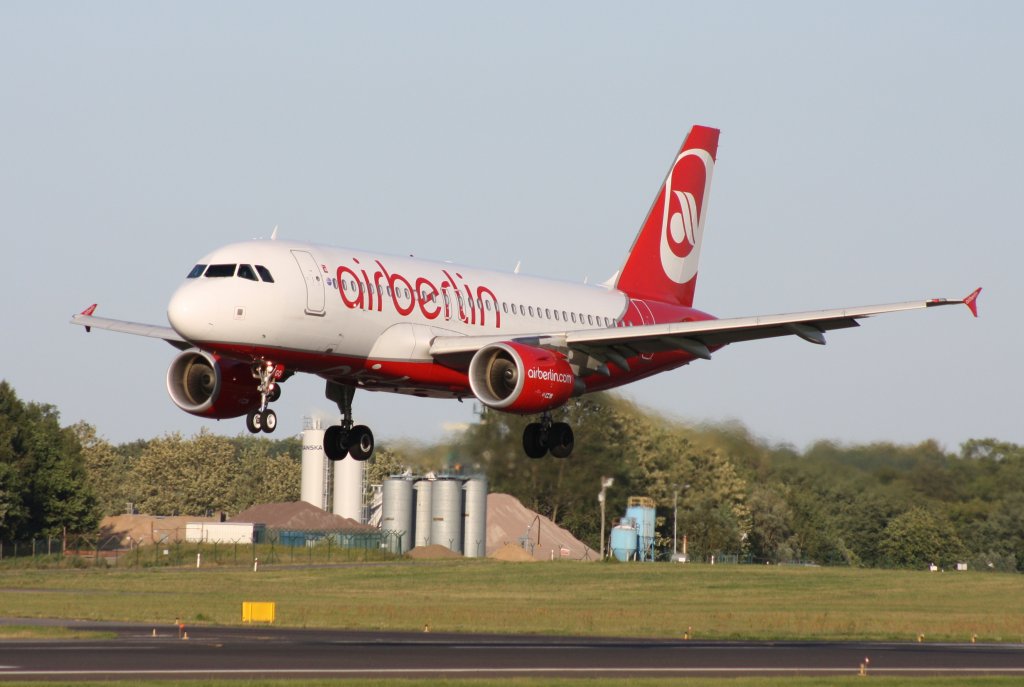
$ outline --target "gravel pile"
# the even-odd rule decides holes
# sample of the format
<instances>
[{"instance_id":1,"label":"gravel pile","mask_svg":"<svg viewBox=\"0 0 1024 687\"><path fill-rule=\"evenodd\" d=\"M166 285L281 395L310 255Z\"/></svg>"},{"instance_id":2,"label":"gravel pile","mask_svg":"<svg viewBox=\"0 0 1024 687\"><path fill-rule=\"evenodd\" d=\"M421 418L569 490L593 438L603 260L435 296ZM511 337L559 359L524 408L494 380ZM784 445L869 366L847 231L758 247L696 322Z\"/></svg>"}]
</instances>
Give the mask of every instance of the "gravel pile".
<instances>
[{"instance_id":1,"label":"gravel pile","mask_svg":"<svg viewBox=\"0 0 1024 687\"><path fill-rule=\"evenodd\" d=\"M557 526L549 519L527 508L515 497L505 494L492 493L488 495L487 532L487 555L491 557L508 544L530 554L531 559L541 561L560 560L597 560L598 554L574 537L569 531ZM520 541L528 536L528 544L524 547ZM501 555L510 555L508 551Z\"/></svg>"}]
</instances>

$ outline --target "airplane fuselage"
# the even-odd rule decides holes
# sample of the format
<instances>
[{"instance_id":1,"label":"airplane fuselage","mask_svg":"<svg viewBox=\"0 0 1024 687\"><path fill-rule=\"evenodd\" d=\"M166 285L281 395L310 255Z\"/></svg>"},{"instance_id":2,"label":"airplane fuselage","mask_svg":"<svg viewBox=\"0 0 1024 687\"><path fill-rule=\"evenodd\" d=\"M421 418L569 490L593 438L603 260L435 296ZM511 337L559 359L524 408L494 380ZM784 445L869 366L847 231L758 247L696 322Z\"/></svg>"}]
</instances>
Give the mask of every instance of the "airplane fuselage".
<instances>
[{"instance_id":1,"label":"airplane fuselage","mask_svg":"<svg viewBox=\"0 0 1024 687\"><path fill-rule=\"evenodd\" d=\"M363 388L438 397L471 397L465 369L436 364L428 349L437 336L488 336L515 337L660 323L708 320L710 316L694 309L642 299L632 299L616 289L474 268L460 265L297 242L256 240L224 246L205 256L173 296L168 307L168 320L181 336L198 347L226 357L247 360L272 359L290 371L306 372ZM586 378L586 391L608 388L689 362L693 357L681 351L640 356L628 371L612 367L611 375ZM274 282L265 281L255 267L265 268Z\"/></svg>"}]
</instances>

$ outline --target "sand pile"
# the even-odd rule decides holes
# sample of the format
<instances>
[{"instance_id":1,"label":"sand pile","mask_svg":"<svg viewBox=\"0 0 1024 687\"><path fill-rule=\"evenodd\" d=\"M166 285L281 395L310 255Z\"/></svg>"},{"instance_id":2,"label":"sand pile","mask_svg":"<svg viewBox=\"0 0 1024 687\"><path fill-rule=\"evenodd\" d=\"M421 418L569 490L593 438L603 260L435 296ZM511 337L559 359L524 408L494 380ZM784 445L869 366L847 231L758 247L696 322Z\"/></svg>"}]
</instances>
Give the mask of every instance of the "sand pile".
<instances>
[{"instance_id":1,"label":"sand pile","mask_svg":"<svg viewBox=\"0 0 1024 687\"><path fill-rule=\"evenodd\" d=\"M549 519L527 508L515 497L505 494L488 494L487 533L487 555L491 557L507 545L524 550L534 560L549 561L553 559L572 560L597 560L598 555L577 539L567 530L557 526ZM522 547L521 539L528 536L527 547Z\"/></svg>"},{"instance_id":2,"label":"sand pile","mask_svg":"<svg viewBox=\"0 0 1024 687\"><path fill-rule=\"evenodd\" d=\"M488 557L497 560L511 562L537 562L531 553L517 544L507 543L489 555Z\"/></svg>"},{"instance_id":3,"label":"sand pile","mask_svg":"<svg viewBox=\"0 0 1024 687\"><path fill-rule=\"evenodd\" d=\"M461 555L452 551L446 547L437 544L433 545L416 547L410 550L407 555L412 559L429 560L457 558L461 558Z\"/></svg>"}]
</instances>

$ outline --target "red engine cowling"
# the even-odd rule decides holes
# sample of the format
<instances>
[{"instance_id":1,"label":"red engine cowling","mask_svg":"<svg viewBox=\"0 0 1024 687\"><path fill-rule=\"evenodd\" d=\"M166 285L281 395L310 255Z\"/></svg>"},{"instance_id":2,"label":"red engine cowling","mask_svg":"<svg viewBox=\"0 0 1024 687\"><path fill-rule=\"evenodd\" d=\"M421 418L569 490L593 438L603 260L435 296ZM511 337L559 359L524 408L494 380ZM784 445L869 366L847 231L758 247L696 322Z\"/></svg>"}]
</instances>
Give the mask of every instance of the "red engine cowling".
<instances>
[{"instance_id":1,"label":"red engine cowling","mask_svg":"<svg viewBox=\"0 0 1024 687\"><path fill-rule=\"evenodd\" d=\"M167 373L167 390L173 401L179 408L191 414L214 419L239 417L258 407L260 398L257 381L253 378L250 365L241 362L223 359L199 349L190 349L178 355L171 364Z\"/></svg>"},{"instance_id":2,"label":"red engine cowling","mask_svg":"<svg viewBox=\"0 0 1024 687\"><path fill-rule=\"evenodd\" d=\"M544 349L512 342L502 342L483 347L473 356L469 369L469 380L471 388L476 398L489 407L519 414L531 414L553 409L563 405L581 386L565 359L557 353Z\"/></svg>"}]
</instances>

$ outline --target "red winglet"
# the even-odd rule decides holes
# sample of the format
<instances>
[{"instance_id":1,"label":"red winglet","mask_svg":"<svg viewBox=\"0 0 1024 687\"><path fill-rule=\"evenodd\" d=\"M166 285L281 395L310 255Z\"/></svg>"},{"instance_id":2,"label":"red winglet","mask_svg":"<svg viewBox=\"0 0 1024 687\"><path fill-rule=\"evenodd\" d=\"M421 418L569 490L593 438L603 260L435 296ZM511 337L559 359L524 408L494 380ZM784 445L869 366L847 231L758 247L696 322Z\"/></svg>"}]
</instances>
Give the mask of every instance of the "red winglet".
<instances>
[{"instance_id":1,"label":"red winglet","mask_svg":"<svg viewBox=\"0 0 1024 687\"><path fill-rule=\"evenodd\" d=\"M966 297L963 302L970 310L975 318L978 318L977 299L983 288L979 287Z\"/></svg>"},{"instance_id":2,"label":"red winglet","mask_svg":"<svg viewBox=\"0 0 1024 687\"><path fill-rule=\"evenodd\" d=\"M95 311L97 307L96 302L88 307L79 314L87 316L92 316ZM86 333L91 333L91 326L85 326Z\"/></svg>"}]
</instances>

